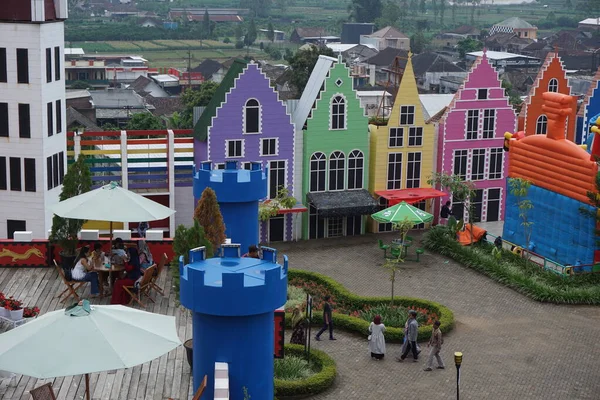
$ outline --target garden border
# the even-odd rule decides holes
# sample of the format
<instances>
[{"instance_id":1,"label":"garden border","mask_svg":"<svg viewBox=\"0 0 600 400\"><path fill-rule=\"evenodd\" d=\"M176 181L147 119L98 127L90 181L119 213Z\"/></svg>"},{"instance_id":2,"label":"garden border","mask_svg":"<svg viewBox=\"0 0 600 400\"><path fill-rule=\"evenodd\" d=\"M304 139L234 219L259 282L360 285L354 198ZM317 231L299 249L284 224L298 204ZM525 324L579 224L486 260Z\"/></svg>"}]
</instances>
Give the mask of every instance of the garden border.
<instances>
[{"instance_id":1,"label":"garden border","mask_svg":"<svg viewBox=\"0 0 600 400\"><path fill-rule=\"evenodd\" d=\"M366 305L377 305L391 302L391 297L364 297L353 294L340 283L329 277L315 272L293 269L288 269L288 279L299 278L325 286L339 303L340 299L355 306ZM438 315L441 325L440 329L445 333L453 329L454 325L454 314L450 309L439 303L418 298L404 297L394 297L394 304L426 308L434 312ZM334 327L364 336L368 335L368 329L370 322L351 316L333 312ZM404 338L403 328L386 327L386 342L402 342ZM419 326L418 335L418 341L428 340L432 332L432 325ZM322 312L316 310L313 314L312 324L317 325L322 324L323 320ZM291 314L286 312L286 326L290 328Z\"/></svg>"},{"instance_id":2,"label":"garden border","mask_svg":"<svg viewBox=\"0 0 600 400\"><path fill-rule=\"evenodd\" d=\"M334 359L326 353L320 350L311 349L310 356L310 362L319 364L321 370L308 378L300 380L289 381L274 379L275 389L275 396L279 399L307 397L323 392L332 386L337 375L337 368ZM305 356L304 345L285 344L285 351L286 355Z\"/></svg>"}]
</instances>

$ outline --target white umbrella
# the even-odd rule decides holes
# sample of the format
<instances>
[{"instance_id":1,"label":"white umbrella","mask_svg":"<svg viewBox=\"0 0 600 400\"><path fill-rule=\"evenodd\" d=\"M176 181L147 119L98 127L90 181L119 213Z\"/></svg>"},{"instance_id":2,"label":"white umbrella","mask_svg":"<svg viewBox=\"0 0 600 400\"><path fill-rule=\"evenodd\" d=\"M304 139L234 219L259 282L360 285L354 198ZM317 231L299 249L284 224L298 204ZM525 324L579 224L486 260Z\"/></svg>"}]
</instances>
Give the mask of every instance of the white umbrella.
<instances>
[{"instance_id":1,"label":"white umbrella","mask_svg":"<svg viewBox=\"0 0 600 400\"><path fill-rule=\"evenodd\" d=\"M85 300L82 305L69 310L59 310L47 313L25 324L0 335L0 370L11 372L43 379L56 377L86 374L86 392L89 400L89 373L133 367L157 358L181 345L177 332L175 317L151 313L119 305L105 306L90 306Z\"/></svg>"}]
</instances>

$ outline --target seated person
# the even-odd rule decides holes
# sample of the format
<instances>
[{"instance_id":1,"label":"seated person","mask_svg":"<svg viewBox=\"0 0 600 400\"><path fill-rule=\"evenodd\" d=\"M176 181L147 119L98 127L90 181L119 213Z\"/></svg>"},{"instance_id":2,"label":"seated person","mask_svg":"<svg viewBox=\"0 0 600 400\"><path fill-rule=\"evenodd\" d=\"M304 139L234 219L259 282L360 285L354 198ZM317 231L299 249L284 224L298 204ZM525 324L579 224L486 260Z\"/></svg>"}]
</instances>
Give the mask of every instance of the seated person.
<instances>
[{"instance_id":1,"label":"seated person","mask_svg":"<svg viewBox=\"0 0 600 400\"><path fill-rule=\"evenodd\" d=\"M94 246L94 250L91 254L91 261L94 267L96 268L100 268L104 266L105 260L105 254L102 250L102 244L97 242Z\"/></svg>"},{"instance_id":2,"label":"seated person","mask_svg":"<svg viewBox=\"0 0 600 400\"><path fill-rule=\"evenodd\" d=\"M99 285L98 276L97 272L93 272L93 266L89 263L88 259L89 247L84 245L80 250L75 260L75 265L71 272L73 280L78 281L86 281L90 282L91 286L91 297L97 297L99 294Z\"/></svg>"},{"instance_id":3,"label":"seated person","mask_svg":"<svg viewBox=\"0 0 600 400\"><path fill-rule=\"evenodd\" d=\"M131 246L128 250L129 261L125 265L124 276L116 280L113 289L111 300L111 304L117 304L126 305L130 303L131 299L128 293L124 290L123 286L134 286L135 282L143 275L142 269L139 262L139 256L137 248Z\"/></svg>"},{"instance_id":4,"label":"seated person","mask_svg":"<svg viewBox=\"0 0 600 400\"><path fill-rule=\"evenodd\" d=\"M118 238L113 241L113 247L111 251L111 263L115 265L124 265L128 260L128 253L126 252L123 240L120 238Z\"/></svg>"},{"instance_id":5,"label":"seated person","mask_svg":"<svg viewBox=\"0 0 600 400\"><path fill-rule=\"evenodd\" d=\"M140 240L138 241L138 245L139 259L141 268L145 270L146 268L150 267L153 263L153 258L149 248L145 240Z\"/></svg>"},{"instance_id":6,"label":"seated person","mask_svg":"<svg viewBox=\"0 0 600 400\"><path fill-rule=\"evenodd\" d=\"M249 245L248 253L245 254L241 257L260 259L259 248L255 245L251 245L250 247Z\"/></svg>"}]
</instances>

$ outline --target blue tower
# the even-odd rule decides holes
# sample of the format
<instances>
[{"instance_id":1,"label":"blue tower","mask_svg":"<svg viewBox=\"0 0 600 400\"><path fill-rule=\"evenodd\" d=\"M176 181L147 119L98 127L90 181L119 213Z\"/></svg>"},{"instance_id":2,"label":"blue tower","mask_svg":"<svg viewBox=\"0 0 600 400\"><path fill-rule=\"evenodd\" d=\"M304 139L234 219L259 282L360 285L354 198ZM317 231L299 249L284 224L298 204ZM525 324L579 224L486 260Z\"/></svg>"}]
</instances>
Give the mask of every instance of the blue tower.
<instances>
[{"instance_id":1,"label":"blue tower","mask_svg":"<svg viewBox=\"0 0 600 400\"><path fill-rule=\"evenodd\" d=\"M240 244L226 244L221 247L221 256L207 259L204 246L190 251L190 264L183 266L183 255L180 259L180 298L182 305L193 311L193 382L196 391L204 376L208 375L207 396L212 399L214 391L214 374L215 362L225 362L229 364L230 400L240 400L244 398L243 387L253 399L273 399L274 393L273 373L274 365L274 311L285 304L287 296L288 258L284 255L283 266L277 263L277 250L270 248L262 247L262 259L240 258Z\"/></svg>"},{"instance_id":2,"label":"blue tower","mask_svg":"<svg viewBox=\"0 0 600 400\"><path fill-rule=\"evenodd\" d=\"M225 169L212 170L212 163L208 161L202 163L199 170L195 174L193 182L193 190L196 204L206 187L210 187L215 191L226 228L226 235L235 243L239 243L243 252L247 251L248 247L259 242L258 202L267 196L267 176L260 163L251 162L251 170L237 169L237 161L229 161L225 163Z\"/></svg>"}]
</instances>

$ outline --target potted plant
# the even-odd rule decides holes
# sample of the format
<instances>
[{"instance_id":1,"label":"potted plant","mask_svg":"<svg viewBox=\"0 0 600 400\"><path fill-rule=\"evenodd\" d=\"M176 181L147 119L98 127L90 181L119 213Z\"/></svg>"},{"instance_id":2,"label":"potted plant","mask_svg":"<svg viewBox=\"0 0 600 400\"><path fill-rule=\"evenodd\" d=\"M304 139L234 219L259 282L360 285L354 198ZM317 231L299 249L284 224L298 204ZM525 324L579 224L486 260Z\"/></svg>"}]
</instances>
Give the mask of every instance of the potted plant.
<instances>
[{"instance_id":1,"label":"potted plant","mask_svg":"<svg viewBox=\"0 0 600 400\"><path fill-rule=\"evenodd\" d=\"M23 313L22 302L18 300L15 300L12 296L7 299L5 299L5 304L4 308L9 310L10 317L9 318L14 321L18 321L22 319L23 319Z\"/></svg>"},{"instance_id":2,"label":"potted plant","mask_svg":"<svg viewBox=\"0 0 600 400\"><path fill-rule=\"evenodd\" d=\"M64 218L54 215L52 223L52 230L49 238L51 242L57 244L60 248L61 261L63 269L72 269L76 255L75 251L77 246L78 240L77 236L85 221L81 220ZM69 166L67 172L64 177L62 191L58 200L63 201L89 191L92 185L91 174L90 170L85 161L85 157L79 156L75 162Z\"/></svg>"},{"instance_id":3,"label":"potted plant","mask_svg":"<svg viewBox=\"0 0 600 400\"><path fill-rule=\"evenodd\" d=\"M23 318L26 319L32 319L38 316L40 311L39 308L34 306L35 307L25 307L23 310Z\"/></svg>"},{"instance_id":4,"label":"potted plant","mask_svg":"<svg viewBox=\"0 0 600 400\"><path fill-rule=\"evenodd\" d=\"M193 339L189 339L184 342L184 347L186 351L187 360L191 370L193 367Z\"/></svg>"},{"instance_id":5,"label":"potted plant","mask_svg":"<svg viewBox=\"0 0 600 400\"><path fill-rule=\"evenodd\" d=\"M0 317L4 317L8 318L9 316L9 311L5 308L6 300L5 296L1 291L0 293Z\"/></svg>"}]
</instances>

